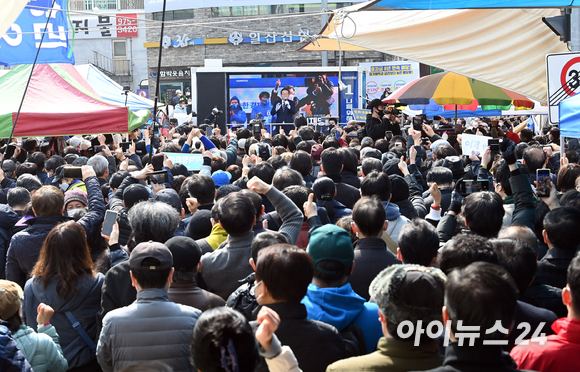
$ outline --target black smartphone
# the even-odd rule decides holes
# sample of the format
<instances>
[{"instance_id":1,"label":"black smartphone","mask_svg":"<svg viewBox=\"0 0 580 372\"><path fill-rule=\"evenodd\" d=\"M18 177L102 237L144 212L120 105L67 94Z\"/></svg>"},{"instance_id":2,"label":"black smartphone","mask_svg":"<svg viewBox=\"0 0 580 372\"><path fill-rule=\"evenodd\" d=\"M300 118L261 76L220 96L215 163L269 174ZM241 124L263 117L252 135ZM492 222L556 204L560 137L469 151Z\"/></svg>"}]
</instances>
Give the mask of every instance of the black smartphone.
<instances>
[{"instance_id":1,"label":"black smartphone","mask_svg":"<svg viewBox=\"0 0 580 372\"><path fill-rule=\"evenodd\" d=\"M116 222L118 213L114 211L110 210L107 210L105 216L103 224L102 234L106 236L110 236L112 232L113 227Z\"/></svg>"},{"instance_id":2,"label":"black smartphone","mask_svg":"<svg viewBox=\"0 0 580 372\"><path fill-rule=\"evenodd\" d=\"M423 122L422 118L418 117L414 117L413 120L413 129L416 131L420 131L422 130L422 126Z\"/></svg>"},{"instance_id":3,"label":"black smartphone","mask_svg":"<svg viewBox=\"0 0 580 372\"><path fill-rule=\"evenodd\" d=\"M386 131L385 133L385 137L387 140L391 140L393 138L393 134L392 131Z\"/></svg>"},{"instance_id":4,"label":"black smartphone","mask_svg":"<svg viewBox=\"0 0 580 372\"><path fill-rule=\"evenodd\" d=\"M551 190L551 174L550 169L536 169L537 185L536 191L538 197L549 197Z\"/></svg>"},{"instance_id":5,"label":"black smartphone","mask_svg":"<svg viewBox=\"0 0 580 372\"><path fill-rule=\"evenodd\" d=\"M429 138L425 137L422 137L421 139L422 145L427 145L429 141Z\"/></svg>"},{"instance_id":6,"label":"black smartphone","mask_svg":"<svg viewBox=\"0 0 580 372\"><path fill-rule=\"evenodd\" d=\"M483 179L478 179L476 180L463 180L459 185L459 190L462 196L467 196L473 193L484 191L489 191L489 180Z\"/></svg>"},{"instance_id":7,"label":"black smartphone","mask_svg":"<svg viewBox=\"0 0 580 372\"><path fill-rule=\"evenodd\" d=\"M494 152L498 152L500 151L499 140L498 138L492 138L488 139L488 146L489 146L491 151Z\"/></svg>"},{"instance_id":8,"label":"black smartphone","mask_svg":"<svg viewBox=\"0 0 580 372\"><path fill-rule=\"evenodd\" d=\"M98 153L103 151L104 145L96 145L98 146L94 146L94 153Z\"/></svg>"},{"instance_id":9,"label":"black smartphone","mask_svg":"<svg viewBox=\"0 0 580 372\"><path fill-rule=\"evenodd\" d=\"M436 114L433 118L433 120L441 121L442 117L441 119L441 116L437 116Z\"/></svg>"},{"instance_id":10,"label":"black smartphone","mask_svg":"<svg viewBox=\"0 0 580 372\"><path fill-rule=\"evenodd\" d=\"M120 145L121 149L125 152L126 150L127 152L130 146L131 146L132 142L121 142Z\"/></svg>"},{"instance_id":11,"label":"black smartphone","mask_svg":"<svg viewBox=\"0 0 580 372\"><path fill-rule=\"evenodd\" d=\"M168 178L167 171L161 170L163 171L156 171L148 174L148 178L150 183L157 184L163 184L167 182L168 182Z\"/></svg>"},{"instance_id":12,"label":"black smartphone","mask_svg":"<svg viewBox=\"0 0 580 372\"><path fill-rule=\"evenodd\" d=\"M73 166L65 166L63 169L63 177L65 178L78 179L82 179L82 171L81 167Z\"/></svg>"}]
</instances>

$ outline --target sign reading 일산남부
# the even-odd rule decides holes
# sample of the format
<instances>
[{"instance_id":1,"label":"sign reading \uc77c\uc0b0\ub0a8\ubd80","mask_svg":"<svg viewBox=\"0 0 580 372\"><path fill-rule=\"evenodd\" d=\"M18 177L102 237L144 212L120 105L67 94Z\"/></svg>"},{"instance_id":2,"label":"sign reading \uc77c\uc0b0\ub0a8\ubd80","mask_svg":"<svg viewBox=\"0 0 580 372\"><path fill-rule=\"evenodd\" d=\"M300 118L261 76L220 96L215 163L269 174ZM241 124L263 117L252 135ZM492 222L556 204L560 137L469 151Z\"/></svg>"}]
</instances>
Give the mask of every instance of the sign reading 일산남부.
<instances>
[{"instance_id":1,"label":"sign reading \uc77c\uc0b0\ub0a8\ubd80","mask_svg":"<svg viewBox=\"0 0 580 372\"><path fill-rule=\"evenodd\" d=\"M75 63L74 57L68 41L68 24L66 12L61 10L67 9L67 0L56 0L51 14L52 0L30 0L17 19L0 39L0 65L33 64L38 48L40 47L37 63ZM44 38L40 44L44 32Z\"/></svg>"}]
</instances>

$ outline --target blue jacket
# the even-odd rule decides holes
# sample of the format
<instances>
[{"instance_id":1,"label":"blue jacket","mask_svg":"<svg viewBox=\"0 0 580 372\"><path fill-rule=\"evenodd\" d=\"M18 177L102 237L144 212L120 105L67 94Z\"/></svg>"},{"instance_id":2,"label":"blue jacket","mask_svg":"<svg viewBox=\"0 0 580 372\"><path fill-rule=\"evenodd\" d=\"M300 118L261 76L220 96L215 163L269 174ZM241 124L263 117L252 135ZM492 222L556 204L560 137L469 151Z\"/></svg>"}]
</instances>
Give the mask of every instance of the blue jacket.
<instances>
[{"instance_id":1,"label":"blue jacket","mask_svg":"<svg viewBox=\"0 0 580 372\"><path fill-rule=\"evenodd\" d=\"M6 265L6 278L17 283L23 288L31 272L39 257L40 251L47 236L54 226L62 222L68 221L73 219L60 215L55 216L46 216L33 218L27 221L29 227L13 236L8 251ZM85 182L87 188L89 204L88 211L77 223L83 227L88 238L99 232L102 223L104 218L106 207L97 177L93 176L86 179Z\"/></svg>"},{"instance_id":2,"label":"blue jacket","mask_svg":"<svg viewBox=\"0 0 580 372\"><path fill-rule=\"evenodd\" d=\"M37 333L31 328L23 324L20 328L14 335L14 339L18 347L32 366L35 372L64 372L68 370L68 364L62 353L62 350L59 343L59 337L53 325L43 326L39 328Z\"/></svg>"},{"instance_id":3,"label":"blue jacket","mask_svg":"<svg viewBox=\"0 0 580 372\"><path fill-rule=\"evenodd\" d=\"M237 108L230 107L230 111L233 113L230 116L230 122L233 124L245 124L247 120L247 116L245 112L241 106L240 102L237 96L233 96L230 101L234 100L238 101L238 104Z\"/></svg>"},{"instance_id":4,"label":"blue jacket","mask_svg":"<svg viewBox=\"0 0 580 372\"><path fill-rule=\"evenodd\" d=\"M320 288L311 283L308 287L307 293L301 302L305 305L308 313L308 319L321 321L334 326L340 332L351 323L358 325L362 331L364 335L367 351L369 353L375 350L379 339L383 336L382 331L381 324L378 320L378 306L374 303L367 302L360 296L353 291L350 284L348 283L341 287Z\"/></svg>"},{"instance_id":5,"label":"blue jacket","mask_svg":"<svg viewBox=\"0 0 580 372\"><path fill-rule=\"evenodd\" d=\"M9 323L3 322L0 326L0 366L2 371L15 372L33 372L32 368L18 348L16 343L13 339L10 331L6 325Z\"/></svg>"}]
</instances>

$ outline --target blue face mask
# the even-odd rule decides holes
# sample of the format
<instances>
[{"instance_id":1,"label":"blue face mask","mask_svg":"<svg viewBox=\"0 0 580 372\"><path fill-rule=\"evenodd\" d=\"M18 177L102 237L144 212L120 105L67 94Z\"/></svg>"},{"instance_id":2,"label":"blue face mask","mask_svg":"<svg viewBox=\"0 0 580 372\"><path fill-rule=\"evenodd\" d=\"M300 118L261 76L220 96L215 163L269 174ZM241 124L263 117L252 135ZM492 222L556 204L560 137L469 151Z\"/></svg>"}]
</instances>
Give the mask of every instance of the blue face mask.
<instances>
[{"instance_id":1,"label":"blue face mask","mask_svg":"<svg viewBox=\"0 0 580 372\"><path fill-rule=\"evenodd\" d=\"M232 106L233 108L237 108L238 106L238 104L237 103L233 103Z\"/></svg>"},{"instance_id":2,"label":"blue face mask","mask_svg":"<svg viewBox=\"0 0 580 372\"><path fill-rule=\"evenodd\" d=\"M261 101L263 105L266 105L268 103L268 99L262 99L262 101Z\"/></svg>"}]
</instances>

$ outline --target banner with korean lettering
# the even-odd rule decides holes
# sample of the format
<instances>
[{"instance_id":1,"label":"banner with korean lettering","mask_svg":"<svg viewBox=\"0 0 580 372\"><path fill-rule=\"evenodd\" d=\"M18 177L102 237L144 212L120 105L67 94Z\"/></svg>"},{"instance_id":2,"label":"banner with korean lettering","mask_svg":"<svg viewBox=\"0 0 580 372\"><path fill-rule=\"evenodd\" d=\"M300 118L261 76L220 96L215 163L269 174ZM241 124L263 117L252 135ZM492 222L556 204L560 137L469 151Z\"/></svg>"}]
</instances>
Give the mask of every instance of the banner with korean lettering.
<instances>
[{"instance_id":1,"label":"banner with korean lettering","mask_svg":"<svg viewBox=\"0 0 580 372\"><path fill-rule=\"evenodd\" d=\"M358 75L356 71L345 71L341 73L341 81L345 84L346 88L340 91L341 109L340 122L347 122L351 120L356 120L353 110L358 108Z\"/></svg>"},{"instance_id":2,"label":"banner with korean lettering","mask_svg":"<svg viewBox=\"0 0 580 372\"><path fill-rule=\"evenodd\" d=\"M381 97L385 90L387 89L393 92L411 81L418 79L420 76L419 63L410 61L393 61L389 62L367 63L362 63L359 65L363 68L365 97L370 100Z\"/></svg>"},{"instance_id":3,"label":"banner with korean lettering","mask_svg":"<svg viewBox=\"0 0 580 372\"><path fill-rule=\"evenodd\" d=\"M42 33L46 32L42 44L37 63L76 63L68 39L67 0L54 0L54 7L45 31L45 26L50 13L50 9L53 5L53 0L30 0L20 15L0 40L0 64L6 65L33 64L42 37Z\"/></svg>"},{"instance_id":4,"label":"banner with korean lettering","mask_svg":"<svg viewBox=\"0 0 580 372\"><path fill-rule=\"evenodd\" d=\"M83 15L85 16L71 17L71 22L74 28L75 38L80 39L99 39L106 38L129 37L138 37L138 23L137 14L117 14L115 15L107 14L95 16Z\"/></svg>"}]
</instances>

